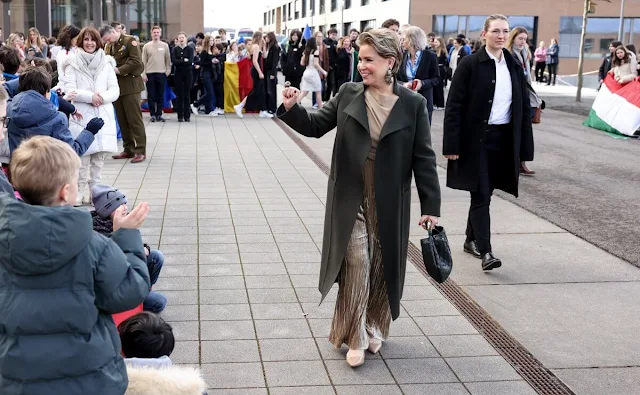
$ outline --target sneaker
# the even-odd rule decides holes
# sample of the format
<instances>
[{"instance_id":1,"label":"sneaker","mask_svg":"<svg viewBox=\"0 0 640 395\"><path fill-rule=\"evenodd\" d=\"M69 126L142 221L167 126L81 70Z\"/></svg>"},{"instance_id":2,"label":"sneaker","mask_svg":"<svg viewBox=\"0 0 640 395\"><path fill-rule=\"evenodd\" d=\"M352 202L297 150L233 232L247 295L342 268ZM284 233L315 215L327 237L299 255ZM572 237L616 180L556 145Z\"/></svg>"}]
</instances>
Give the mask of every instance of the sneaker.
<instances>
[{"instance_id":1,"label":"sneaker","mask_svg":"<svg viewBox=\"0 0 640 395\"><path fill-rule=\"evenodd\" d=\"M259 117L262 118L273 118L273 114L271 114L266 111L262 111L259 113Z\"/></svg>"},{"instance_id":2,"label":"sneaker","mask_svg":"<svg viewBox=\"0 0 640 395\"><path fill-rule=\"evenodd\" d=\"M205 114L205 116L212 117L217 117L218 115L218 113L216 111L212 111L207 114Z\"/></svg>"},{"instance_id":3,"label":"sneaker","mask_svg":"<svg viewBox=\"0 0 640 395\"><path fill-rule=\"evenodd\" d=\"M192 111L194 114L198 114L198 109L194 104L190 104L192 105L190 106Z\"/></svg>"},{"instance_id":4,"label":"sneaker","mask_svg":"<svg viewBox=\"0 0 640 395\"><path fill-rule=\"evenodd\" d=\"M317 104L313 104L315 105L312 105L312 109L317 110L318 109L318 105Z\"/></svg>"},{"instance_id":5,"label":"sneaker","mask_svg":"<svg viewBox=\"0 0 640 395\"><path fill-rule=\"evenodd\" d=\"M238 117L243 118L243 114L242 112L243 106L240 104L233 106L235 112Z\"/></svg>"},{"instance_id":6,"label":"sneaker","mask_svg":"<svg viewBox=\"0 0 640 395\"><path fill-rule=\"evenodd\" d=\"M221 115L225 115L225 113L224 109L220 108L218 108L215 110L217 114Z\"/></svg>"},{"instance_id":7,"label":"sneaker","mask_svg":"<svg viewBox=\"0 0 640 395\"><path fill-rule=\"evenodd\" d=\"M156 122L156 117L155 116L151 116L151 122L154 123Z\"/></svg>"},{"instance_id":8,"label":"sneaker","mask_svg":"<svg viewBox=\"0 0 640 395\"><path fill-rule=\"evenodd\" d=\"M156 119L157 122L164 122L167 120L165 119L161 116L157 116Z\"/></svg>"}]
</instances>

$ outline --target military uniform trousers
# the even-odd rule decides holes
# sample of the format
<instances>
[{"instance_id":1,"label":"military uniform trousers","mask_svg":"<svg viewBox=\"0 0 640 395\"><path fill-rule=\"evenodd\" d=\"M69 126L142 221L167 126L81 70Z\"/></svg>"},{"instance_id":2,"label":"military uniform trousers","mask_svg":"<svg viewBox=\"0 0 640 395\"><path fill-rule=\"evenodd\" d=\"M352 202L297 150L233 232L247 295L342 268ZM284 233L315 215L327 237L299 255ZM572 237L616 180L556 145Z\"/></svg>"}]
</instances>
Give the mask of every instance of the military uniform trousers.
<instances>
[{"instance_id":1,"label":"military uniform trousers","mask_svg":"<svg viewBox=\"0 0 640 395\"><path fill-rule=\"evenodd\" d=\"M140 93L131 93L133 94L122 95L113 103L116 111L117 120L121 130L123 141L124 151L131 154L141 154L146 155L146 134L140 107Z\"/></svg>"}]
</instances>

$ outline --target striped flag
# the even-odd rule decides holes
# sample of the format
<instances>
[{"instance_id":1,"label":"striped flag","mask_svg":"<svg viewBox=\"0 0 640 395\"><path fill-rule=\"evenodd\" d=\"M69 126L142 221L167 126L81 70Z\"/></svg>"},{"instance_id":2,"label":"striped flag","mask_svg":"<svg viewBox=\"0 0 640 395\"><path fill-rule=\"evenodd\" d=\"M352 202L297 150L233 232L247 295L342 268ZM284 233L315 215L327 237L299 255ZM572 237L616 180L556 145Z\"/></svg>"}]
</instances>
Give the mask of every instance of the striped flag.
<instances>
[{"instance_id":1,"label":"striped flag","mask_svg":"<svg viewBox=\"0 0 640 395\"><path fill-rule=\"evenodd\" d=\"M604 131L616 133L631 136L640 128L640 82L633 81L624 85L618 84L614 79L612 75L607 75L598 93L590 111L588 118L583 124L590 127Z\"/></svg>"},{"instance_id":2,"label":"striped flag","mask_svg":"<svg viewBox=\"0 0 640 395\"><path fill-rule=\"evenodd\" d=\"M224 108L225 112L234 112L233 106L238 104L250 93L253 86L251 76L251 70L252 64L251 59L248 57L238 62L225 62L224 75Z\"/></svg>"}]
</instances>

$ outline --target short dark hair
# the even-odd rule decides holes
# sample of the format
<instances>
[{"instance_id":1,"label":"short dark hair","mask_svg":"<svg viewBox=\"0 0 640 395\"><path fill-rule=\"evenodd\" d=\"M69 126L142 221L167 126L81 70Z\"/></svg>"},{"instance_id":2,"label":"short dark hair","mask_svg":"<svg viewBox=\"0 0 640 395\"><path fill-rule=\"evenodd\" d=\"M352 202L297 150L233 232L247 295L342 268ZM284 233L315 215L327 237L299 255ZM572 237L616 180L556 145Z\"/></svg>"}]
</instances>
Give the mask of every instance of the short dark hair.
<instances>
[{"instance_id":1,"label":"short dark hair","mask_svg":"<svg viewBox=\"0 0 640 395\"><path fill-rule=\"evenodd\" d=\"M463 34L459 34L458 33L457 38L466 39L466 36Z\"/></svg>"},{"instance_id":2,"label":"short dark hair","mask_svg":"<svg viewBox=\"0 0 640 395\"><path fill-rule=\"evenodd\" d=\"M126 358L159 358L163 356L169 356L173 351L175 345L175 341L171 326L167 323L158 315L148 312L143 312L135 315L122 322L118 327L123 353Z\"/></svg>"},{"instance_id":3,"label":"short dark hair","mask_svg":"<svg viewBox=\"0 0 640 395\"><path fill-rule=\"evenodd\" d=\"M162 30L162 28L160 26L156 25L154 25L151 29L151 31L156 30Z\"/></svg>"},{"instance_id":4,"label":"short dark hair","mask_svg":"<svg viewBox=\"0 0 640 395\"><path fill-rule=\"evenodd\" d=\"M224 52L224 45L222 43L218 43L213 46L218 49L221 53Z\"/></svg>"},{"instance_id":5,"label":"short dark hair","mask_svg":"<svg viewBox=\"0 0 640 395\"><path fill-rule=\"evenodd\" d=\"M350 31L350 33L357 32L355 33L360 33L356 28L352 28Z\"/></svg>"},{"instance_id":6,"label":"short dark hair","mask_svg":"<svg viewBox=\"0 0 640 395\"><path fill-rule=\"evenodd\" d=\"M51 88L51 78L50 74L46 72L44 68L36 66L27 66L22 72L19 77L19 89L21 93L29 90L33 90L44 96Z\"/></svg>"},{"instance_id":7,"label":"short dark hair","mask_svg":"<svg viewBox=\"0 0 640 395\"><path fill-rule=\"evenodd\" d=\"M619 41L613 41L608 45L613 47L616 48L619 46L623 45L623 43Z\"/></svg>"},{"instance_id":8,"label":"short dark hair","mask_svg":"<svg viewBox=\"0 0 640 395\"><path fill-rule=\"evenodd\" d=\"M53 69L51 65L48 60L42 58L36 57L30 57L26 59L26 61L29 65L42 68L50 75L53 73Z\"/></svg>"},{"instance_id":9,"label":"short dark hair","mask_svg":"<svg viewBox=\"0 0 640 395\"><path fill-rule=\"evenodd\" d=\"M382 28L389 28L392 26L397 25L398 27L400 26L400 22L398 20L391 18L386 20L385 20L382 25Z\"/></svg>"},{"instance_id":10,"label":"short dark hair","mask_svg":"<svg viewBox=\"0 0 640 395\"><path fill-rule=\"evenodd\" d=\"M435 38L436 36L437 35L433 32L429 32L427 35L427 37L431 37Z\"/></svg>"},{"instance_id":11,"label":"short dark hair","mask_svg":"<svg viewBox=\"0 0 640 395\"><path fill-rule=\"evenodd\" d=\"M100 27L99 32L101 38L105 36L107 34L113 31L115 31L115 29L113 26L109 25L104 25Z\"/></svg>"},{"instance_id":12,"label":"short dark hair","mask_svg":"<svg viewBox=\"0 0 640 395\"><path fill-rule=\"evenodd\" d=\"M115 29L115 28L124 26L119 22L115 21L112 21L110 24L111 27Z\"/></svg>"},{"instance_id":13,"label":"short dark hair","mask_svg":"<svg viewBox=\"0 0 640 395\"><path fill-rule=\"evenodd\" d=\"M71 50L72 39L78 36L80 32L79 28L73 25L65 25L61 30L58 36L58 45L59 45L66 50Z\"/></svg>"},{"instance_id":14,"label":"short dark hair","mask_svg":"<svg viewBox=\"0 0 640 395\"><path fill-rule=\"evenodd\" d=\"M330 30L329 28L327 35L335 34L339 33L338 32L336 28L331 28Z\"/></svg>"},{"instance_id":15,"label":"short dark hair","mask_svg":"<svg viewBox=\"0 0 640 395\"><path fill-rule=\"evenodd\" d=\"M197 38L195 39L204 39L205 37L204 33L202 32L198 32L195 37Z\"/></svg>"},{"instance_id":16,"label":"short dark hair","mask_svg":"<svg viewBox=\"0 0 640 395\"><path fill-rule=\"evenodd\" d=\"M462 46L466 45L466 43L464 39L465 38L457 37L455 40L458 44Z\"/></svg>"},{"instance_id":17,"label":"short dark hair","mask_svg":"<svg viewBox=\"0 0 640 395\"><path fill-rule=\"evenodd\" d=\"M6 45L0 46L0 63L4 68L5 72L11 74L16 74L21 64L20 56L18 50L12 47Z\"/></svg>"}]
</instances>

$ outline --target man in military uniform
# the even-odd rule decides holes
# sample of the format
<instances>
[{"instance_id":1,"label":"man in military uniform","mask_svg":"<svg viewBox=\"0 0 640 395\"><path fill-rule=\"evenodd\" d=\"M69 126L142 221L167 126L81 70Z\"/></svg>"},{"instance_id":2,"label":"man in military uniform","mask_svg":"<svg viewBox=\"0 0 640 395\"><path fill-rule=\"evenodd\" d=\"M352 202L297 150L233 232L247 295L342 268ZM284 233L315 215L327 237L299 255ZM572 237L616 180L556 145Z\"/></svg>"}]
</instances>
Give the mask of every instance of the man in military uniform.
<instances>
[{"instance_id":1,"label":"man in military uniform","mask_svg":"<svg viewBox=\"0 0 640 395\"><path fill-rule=\"evenodd\" d=\"M143 162L146 158L146 135L140 107L140 94L144 89L144 83L141 76L144 70L144 66L141 59L140 49L138 41L132 36L117 32L112 26L106 25L100 28L101 39L106 43L105 50L106 54L113 56L116 62L115 70L120 88L120 96L114 103L116 114L122 134L124 149L122 153L113 156L114 159L125 159L132 158L131 163Z\"/></svg>"}]
</instances>

